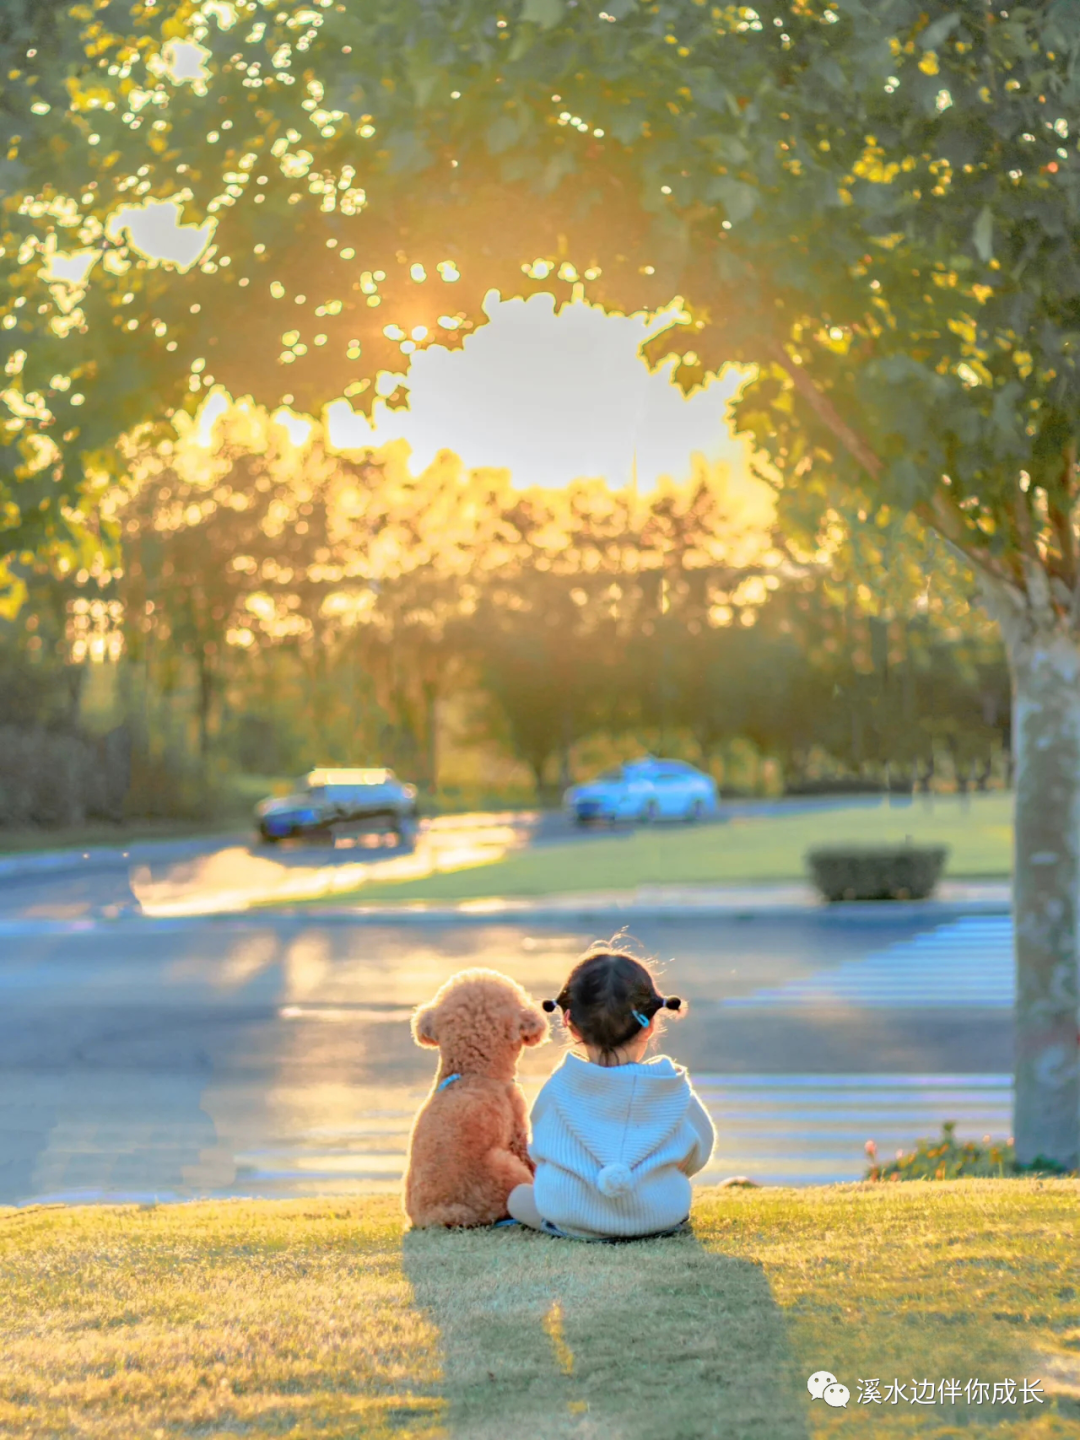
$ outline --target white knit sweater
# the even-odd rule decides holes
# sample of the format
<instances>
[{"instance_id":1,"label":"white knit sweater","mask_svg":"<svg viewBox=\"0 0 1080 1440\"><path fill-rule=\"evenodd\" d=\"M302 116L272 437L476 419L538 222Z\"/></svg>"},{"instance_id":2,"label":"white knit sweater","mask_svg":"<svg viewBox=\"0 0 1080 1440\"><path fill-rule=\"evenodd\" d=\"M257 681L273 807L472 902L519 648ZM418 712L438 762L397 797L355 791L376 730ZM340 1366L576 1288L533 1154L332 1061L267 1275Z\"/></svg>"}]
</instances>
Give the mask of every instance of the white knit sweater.
<instances>
[{"instance_id":1,"label":"white knit sweater","mask_svg":"<svg viewBox=\"0 0 1080 1440\"><path fill-rule=\"evenodd\" d=\"M705 1167L716 1139L710 1118L692 1089L685 1070L663 1055L643 1063L601 1067L568 1052L541 1090L533 1107L530 1153L536 1164L534 1199L541 1216L561 1229L581 1237L643 1235L674 1227L688 1215L691 1196L689 1176Z\"/></svg>"}]
</instances>

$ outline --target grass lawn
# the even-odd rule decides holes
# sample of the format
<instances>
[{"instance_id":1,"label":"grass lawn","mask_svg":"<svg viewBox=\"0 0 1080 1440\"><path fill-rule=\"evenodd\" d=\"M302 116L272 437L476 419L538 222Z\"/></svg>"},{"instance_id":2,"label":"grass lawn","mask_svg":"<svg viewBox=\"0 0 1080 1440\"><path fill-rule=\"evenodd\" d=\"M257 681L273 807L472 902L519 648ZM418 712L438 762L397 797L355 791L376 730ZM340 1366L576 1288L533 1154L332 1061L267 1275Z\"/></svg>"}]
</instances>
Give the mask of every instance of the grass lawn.
<instances>
[{"instance_id":1,"label":"grass lawn","mask_svg":"<svg viewBox=\"0 0 1080 1440\"><path fill-rule=\"evenodd\" d=\"M903 841L909 835L915 842L940 843L951 847L947 874L954 877L1005 877L1011 872L1012 796L993 792L985 796L917 798L909 803L846 805L816 811L732 820L725 824L647 828L515 852L496 862L404 881L374 880L351 895L341 894L321 903L342 904L351 898L360 901L407 900L453 901L501 896L526 897L557 893L631 889L644 885L798 880L805 877L804 854L812 845L824 843Z\"/></svg>"},{"instance_id":2,"label":"grass lawn","mask_svg":"<svg viewBox=\"0 0 1080 1440\"><path fill-rule=\"evenodd\" d=\"M155 820L127 820L115 823L105 821L89 822L81 826L54 828L0 828L0 855L82 849L124 847L137 842L190 839L251 830L247 816L240 814L215 821Z\"/></svg>"},{"instance_id":3,"label":"grass lawn","mask_svg":"<svg viewBox=\"0 0 1080 1440\"><path fill-rule=\"evenodd\" d=\"M403 1234L396 1200L201 1203L160 1208L49 1208L0 1214L0 1434L18 1440L73 1436L86 1440L214 1440L235 1435L320 1440L540 1440L610 1436L625 1440L736 1440L832 1436L994 1436L996 1440L1080 1438L1080 1267L1074 1237L1080 1185L1070 1181L964 1181L939 1184L698 1193L693 1236L622 1246L585 1246L520 1231ZM970 1402L911 1404L912 1381L1040 1381L1045 1403ZM806 1395L805 1378L824 1368L852 1392L848 1409L833 1410ZM896 1404L858 1404L857 1379L901 1380L909 1397Z\"/></svg>"}]
</instances>

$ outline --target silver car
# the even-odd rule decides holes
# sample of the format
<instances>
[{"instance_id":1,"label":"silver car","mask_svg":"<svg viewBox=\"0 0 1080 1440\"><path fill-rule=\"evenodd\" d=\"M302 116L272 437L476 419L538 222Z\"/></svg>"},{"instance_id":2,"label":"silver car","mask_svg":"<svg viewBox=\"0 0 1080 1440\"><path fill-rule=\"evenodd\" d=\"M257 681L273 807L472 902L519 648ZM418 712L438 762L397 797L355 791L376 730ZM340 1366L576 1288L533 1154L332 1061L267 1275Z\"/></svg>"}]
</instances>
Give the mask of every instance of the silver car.
<instances>
[{"instance_id":1,"label":"silver car","mask_svg":"<svg viewBox=\"0 0 1080 1440\"><path fill-rule=\"evenodd\" d=\"M339 832L356 829L393 832L399 843L413 843L418 822L416 786L400 782L390 769L315 769L300 779L295 793L286 797L264 799L254 810L260 837L268 843L295 837L319 837L331 839Z\"/></svg>"}]
</instances>

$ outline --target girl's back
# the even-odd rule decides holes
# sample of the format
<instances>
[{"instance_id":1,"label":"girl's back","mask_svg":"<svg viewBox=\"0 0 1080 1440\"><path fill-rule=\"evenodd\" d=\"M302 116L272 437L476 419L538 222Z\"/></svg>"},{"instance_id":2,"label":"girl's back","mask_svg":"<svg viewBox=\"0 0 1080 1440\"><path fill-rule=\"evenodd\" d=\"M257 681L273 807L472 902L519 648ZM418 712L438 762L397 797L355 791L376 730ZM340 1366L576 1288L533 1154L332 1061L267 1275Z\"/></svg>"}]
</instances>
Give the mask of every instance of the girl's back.
<instances>
[{"instance_id":1,"label":"girl's back","mask_svg":"<svg viewBox=\"0 0 1080 1440\"><path fill-rule=\"evenodd\" d=\"M532 1112L533 1136L529 1153L537 1167L533 1186L519 1186L510 1194L509 1212L524 1223L581 1238L626 1237L656 1234L679 1226L689 1215L690 1177L707 1163L714 1141L713 1126L683 1070L664 1055L645 1062L645 1051L656 1034L659 1012L681 1009L679 998L659 996L650 968L616 945L594 945L574 968L556 1001L544 1001L545 1010L561 1009L567 1030L584 1055L568 1053L540 1092Z\"/></svg>"},{"instance_id":2,"label":"girl's back","mask_svg":"<svg viewBox=\"0 0 1080 1440\"><path fill-rule=\"evenodd\" d=\"M713 1149L713 1128L684 1071L664 1055L645 1062L608 1066L594 1065L570 1052L544 1086L533 1109L531 1155L537 1165L534 1187L535 1204L543 1217L560 1229L584 1235L642 1235L671 1229L688 1217L691 1194L689 1176L703 1167Z\"/></svg>"}]
</instances>

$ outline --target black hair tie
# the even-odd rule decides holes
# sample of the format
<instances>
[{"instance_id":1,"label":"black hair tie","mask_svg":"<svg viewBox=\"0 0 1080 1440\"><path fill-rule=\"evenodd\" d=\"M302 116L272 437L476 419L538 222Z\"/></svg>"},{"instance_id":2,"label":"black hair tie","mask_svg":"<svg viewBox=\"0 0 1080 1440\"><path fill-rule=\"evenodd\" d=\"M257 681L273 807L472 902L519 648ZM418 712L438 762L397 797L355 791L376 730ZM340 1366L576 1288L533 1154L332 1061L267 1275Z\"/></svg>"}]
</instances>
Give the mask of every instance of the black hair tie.
<instances>
[{"instance_id":1,"label":"black hair tie","mask_svg":"<svg viewBox=\"0 0 1080 1440\"><path fill-rule=\"evenodd\" d=\"M674 1011L678 1011L681 1007L682 1003L681 997L672 996L665 998L661 997L660 1001L661 1007Z\"/></svg>"},{"instance_id":2,"label":"black hair tie","mask_svg":"<svg viewBox=\"0 0 1080 1440\"><path fill-rule=\"evenodd\" d=\"M547 999L542 1000L542 1009L548 1013L553 1013L558 1008L556 1000Z\"/></svg>"}]
</instances>

